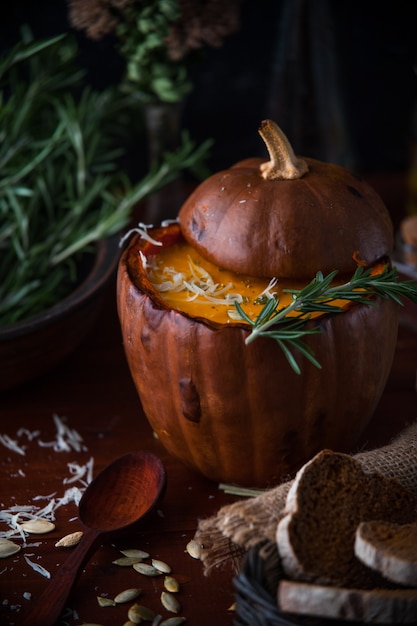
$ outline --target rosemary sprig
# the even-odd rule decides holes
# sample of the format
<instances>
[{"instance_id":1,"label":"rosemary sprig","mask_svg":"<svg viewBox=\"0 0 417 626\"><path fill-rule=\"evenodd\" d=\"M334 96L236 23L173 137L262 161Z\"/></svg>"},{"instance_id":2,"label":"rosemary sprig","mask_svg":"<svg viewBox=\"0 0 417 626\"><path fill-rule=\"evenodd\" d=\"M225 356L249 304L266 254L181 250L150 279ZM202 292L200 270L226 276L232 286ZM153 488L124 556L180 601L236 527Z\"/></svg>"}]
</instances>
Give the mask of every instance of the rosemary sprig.
<instances>
[{"instance_id":1,"label":"rosemary sprig","mask_svg":"<svg viewBox=\"0 0 417 626\"><path fill-rule=\"evenodd\" d=\"M179 176L184 169L195 172L202 166L210 145L210 140L198 146L184 132L181 144L175 152L163 155L163 160L133 182L123 166L126 161L126 150L141 109L134 100L112 87L97 91L85 86L84 74L77 66L78 48L74 39L62 36L39 42L34 41L30 33L24 32L22 41L0 59L0 328L27 319L53 305L68 294L77 283L81 259L92 252L94 242L122 231L128 224L133 208L142 200Z\"/></svg>"},{"instance_id":2,"label":"rosemary sprig","mask_svg":"<svg viewBox=\"0 0 417 626\"><path fill-rule=\"evenodd\" d=\"M266 337L274 339L280 346L293 370L300 375L301 370L292 351L294 348L317 367L321 368L310 346L303 341L304 336L321 333L319 325L314 323L310 314L314 312L335 314L344 312L345 308L334 303L337 299L360 304L375 305L375 299L371 296L378 296L387 300L392 300L402 305L402 299L406 298L417 304L417 283L411 280L399 282L396 267L391 268L386 265L380 274L373 274L371 268L358 267L349 281L335 286L333 282L338 272L334 271L325 276L319 271L311 282L302 289L284 289L285 293L290 293L292 297L291 303L284 307L279 307L280 299L274 297L270 298L255 320L251 319L239 304L235 303L238 314L253 328L246 339L247 345L258 337Z\"/></svg>"}]
</instances>

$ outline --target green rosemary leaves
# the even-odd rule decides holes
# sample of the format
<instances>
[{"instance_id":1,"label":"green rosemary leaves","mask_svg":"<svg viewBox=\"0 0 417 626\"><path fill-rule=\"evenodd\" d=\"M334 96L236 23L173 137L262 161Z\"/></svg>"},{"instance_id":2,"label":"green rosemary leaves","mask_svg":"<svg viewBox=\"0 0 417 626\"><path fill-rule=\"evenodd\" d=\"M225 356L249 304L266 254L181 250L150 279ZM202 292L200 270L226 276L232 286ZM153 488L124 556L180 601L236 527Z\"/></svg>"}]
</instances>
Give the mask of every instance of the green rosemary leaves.
<instances>
[{"instance_id":1,"label":"green rosemary leaves","mask_svg":"<svg viewBox=\"0 0 417 626\"><path fill-rule=\"evenodd\" d=\"M273 339L280 345L290 365L297 374L301 374L301 369L293 353L294 348L317 367L321 368L311 348L304 340L307 335L318 334L322 331L311 315L314 312L325 314L337 314L346 311L346 306L339 306L336 301L341 300L359 304L374 305L376 296L402 304L402 299L406 298L417 304L417 283L411 280L398 282L397 270L386 265L381 273L374 273L371 268L358 267L349 281L342 284L333 284L337 270L325 276L319 271L312 281L302 289L285 289L292 297L291 304L281 308L279 298L270 297L255 320L250 319L239 304L235 303L238 313L252 328L246 340L247 345L258 337L265 337Z\"/></svg>"},{"instance_id":2,"label":"green rosemary leaves","mask_svg":"<svg viewBox=\"0 0 417 626\"><path fill-rule=\"evenodd\" d=\"M196 171L202 164L211 142L197 146L185 132L182 136L181 143L175 152L165 154L162 162L151 167L134 182L129 179L127 147L133 134L133 122L142 115L136 102L112 86L97 92L85 84L82 71L77 68L78 47L72 38L60 37L38 42L29 35L0 60L0 328L28 319L54 305L74 289L79 279L78 270L82 257L92 252L97 241L121 232L129 222L134 207L145 198L179 176L183 170ZM140 150L144 150L145 140L141 133L135 140Z\"/></svg>"}]
</instances>

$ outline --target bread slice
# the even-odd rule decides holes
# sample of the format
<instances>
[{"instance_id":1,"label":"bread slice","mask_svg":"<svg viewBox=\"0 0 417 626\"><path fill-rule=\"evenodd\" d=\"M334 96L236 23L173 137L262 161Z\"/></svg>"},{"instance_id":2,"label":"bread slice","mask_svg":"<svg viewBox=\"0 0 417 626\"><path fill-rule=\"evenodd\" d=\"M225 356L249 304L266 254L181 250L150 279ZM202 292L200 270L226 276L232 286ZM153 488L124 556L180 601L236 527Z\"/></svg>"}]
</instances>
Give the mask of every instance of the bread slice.
<instances>
[{"instance_id":1,"label":"bread slice","mask_svg":"<svg viewBox=\"0 0 417 626\"><path fill-rule=\"evenodd\" d=\"M289 613L340 620L353 620L365 623L416 623L417 615L417 590L413 589L380 589L364 590L325 586L294 581L283 580L279 583L277 603L280 610Z\"/></svg>"},{"instance_id":2,"label":"bread slice","mask_svg":"<svg viewBox=\"0 0 417 626\"><path fill-rule=\"evenodd\" d=\"M417 587L417 523L400 525L377 520L359 523L356 533L354 548L355 555L367 566L379 572L386 578L399 584L411 587Z\"/></svg>"},{"instance_id":3,"label":"bread slice","mask_svg":"<svg viewBox=\"0 0 417 626\"><path fill-rule=\"evenodd\" d=\"M405 489L396 480L377 474L366 474L359 462L349 455L323 450L299 470L287 496L285 514L278 525L276 536L278 549L286 576L292 579L350 588L368 589L394 586L378 572L371 570L355 557L354 549L356 527L363 521L378 519L403 524L417 520L417 497Z\"/></svg>"}]
</instances>

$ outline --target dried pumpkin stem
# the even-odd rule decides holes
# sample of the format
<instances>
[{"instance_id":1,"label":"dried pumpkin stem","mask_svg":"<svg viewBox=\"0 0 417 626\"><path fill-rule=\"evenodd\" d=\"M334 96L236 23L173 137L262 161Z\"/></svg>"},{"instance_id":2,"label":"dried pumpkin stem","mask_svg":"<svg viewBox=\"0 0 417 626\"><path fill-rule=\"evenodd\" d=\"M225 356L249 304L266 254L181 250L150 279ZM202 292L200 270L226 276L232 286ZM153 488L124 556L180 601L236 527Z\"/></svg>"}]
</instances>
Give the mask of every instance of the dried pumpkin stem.
<instances>
[{"instance_id":1,"label":"dried pumpkin stem","mask_svg":"<svg viewBox=\"0 0 417 626\"><path fill-rule=\"evenodd\" d=\"M263 120L259 129L259 133L264 141L268 150L270 158L269 162L263 163L260 167L263 178L268 180L298 179L308 172L308 165L303 159L296 157L291 145L286 136L276 123L271 120Z\"/></svg>"}]
</instances>

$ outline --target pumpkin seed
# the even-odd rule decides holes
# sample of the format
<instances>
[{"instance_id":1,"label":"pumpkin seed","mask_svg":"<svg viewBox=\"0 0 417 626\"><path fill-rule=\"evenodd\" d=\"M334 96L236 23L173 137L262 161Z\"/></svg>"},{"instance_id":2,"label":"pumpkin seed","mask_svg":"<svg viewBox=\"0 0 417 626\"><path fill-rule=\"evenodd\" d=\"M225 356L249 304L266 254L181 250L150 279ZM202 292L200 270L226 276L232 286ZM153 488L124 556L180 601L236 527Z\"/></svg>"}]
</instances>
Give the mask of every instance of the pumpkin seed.
<instances>
[{"instance_id":1,"label":"pumpkin seed","mask_svg":"<svg viewBox=\"0 0 417 626\"><path fill-rule=\"evenodd\" d=\"M156 568L158 570L163 573L169 574L171 572L171 568L168 564L161 560L157 559L152 559L152 566Z\"/></svg>"},{"instance_id":2,"label":"pumpkin seed","mask_svg":"<svg viewBox=\"0 0 417 626\"><path fill-rule=\"evenodd\" d=\"M83 535L83 531L77 531L66 535L59 540L59 541L55 543L55 547L72 547L76 545L80 542Z\"/></svg>"},{"instance_id":3,"label":"pumpkin seed","mask_svg":"<svg viewBox=\"0 0 417 626\"><path fill-rule=\"evenodd\" d=\"M193 539L187 543L186 550L187 552L192 558L199 559L201 554L201 547L199 543L195 540Z\"/></svg>"},{"instance_id":4,"label":"pumpkin seed","mask_svg":"<svg viewBox=\"0 0 417 626\"><path fill-rule=\"evenodd\" d=\"M140 589L136 588L130 588L121 592L115 596L114 601L118 604L129 602L134 600L140 595L141 591Z\"/></svg>"},{"instance_id":5,"label":"pumpkin seed","mask_svg":"<svg viewBox=\"0 0 417 626\"><path fill-rule=\"evenodd\" d=\"M180 585L176 578L172 576L166 576L164 580L164 585L165 589L169 592L176 593L180 590Z\"/></svg>"},{"instance_id":6,"label":"pumpkin seed","mask_svg":"<svg viewBox=\"0 0 417 626\"><path fill-rule=\"evenodd\" d=\"M4 538L0 538L0 558L5 558L17 553L21 550L21 547L13 542L9 540Z\"/></svg>"},{"instance_id":7,"label":"pumpkin seed","mask_svg":"<svg viewBox=\"0 0 417 626\"><path fill-rule=\"evenodd\" d=\"M126 621L123 625L124 626L135 626L133 622L130 620Z\"/></svg>"},{"instance_id":8,"label":"pumpkin seed","mask_svg":"<svg viewBox=\"0 0 417 626\"><path fill-rule=\"evenodd\" d=\"M158 576L162 574L162 572L154 567L154 566L146 563L140 562L133 564L133 567L137 572L146 576Z\"/></svg>"},{"instance_id":9,"label":"pumpkin seed","mask_svg":"<svg viewBox=\"0 0 417 626\"><path fill-rule=\"evenodd\" d=\"M138 549L128 549L126 550L121 550L121 553L126 557L132 557L141 559L145 559L149 557L150 556L148 552Z\"/></svg>"},{"instance_id":10,"label":"pumpkin seed","mask_svg":"<svg viewBox=\"0 0 417 626\"><path fill-rule=\"evenodd\" d=\"M143 560L140 558L136 557L124 556L126 557L121 557L113 561L112 563L119 566L126 567L130 567L136 564L141 562Z\"/></svg>"},{"instance_id":11,"label":"pumpkin seed","mask_svg":"<svg viewBox=\"0 0 417 626\"><path fill-rule=\"evenodd\" d=\"M143 621L152 621L156 616L155 612L151 609L142 605L136 603L128 610L128 619L135 624L139 624Z\"/></svg>"},{"instance_id":12,"label":"pumpkin seed","mask_svg":"<svg viewBox=\"0 0 417 626\"><path fill-rule=\"evenodd\" d=\"M176 613L180 612L181 606L177 598L172 594L164 590L161 594L161 602L165 609L171 612Z\"/></svg>"},{"instance_id":13,"label":"pumpkin seed","mask_svg":"<svg viewBox=\"0 0 417 626\"><path fill-rule=\"evenodd\" d=\"M116 602L113 599L101 596L97 596L97 599L98 603L101 607L116 606Z\"/></svg>"},{"instance_id":14,"label":"pumpkin seed","mask_svg":"<svg viewBox=\"0 0 417 626\"><path fill-rule=\"evenodd\" d=\"M36 534L43 534L51 532L55 529L55 524L49 521L41 519L34 519L26 521L20 524L20 528L25 531L29 533Z\"/></svg>"},{"instance_id":15,"label":"pumpkin seed","mask_svg":"<svg viewBox=\"0 0 417 626\"><path fill-rule=\"evenodd\" d=\"M185 623L186 619L185 617L175 616L177 617L172 617L168 618L161 622L159 626L180 626Z\"/></svg>"}]
</instances>

